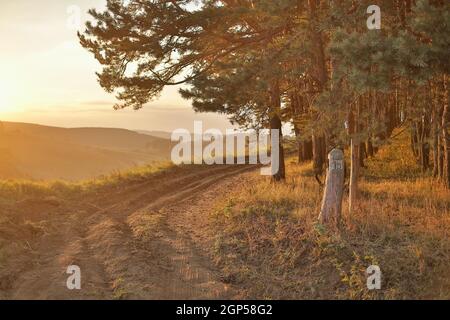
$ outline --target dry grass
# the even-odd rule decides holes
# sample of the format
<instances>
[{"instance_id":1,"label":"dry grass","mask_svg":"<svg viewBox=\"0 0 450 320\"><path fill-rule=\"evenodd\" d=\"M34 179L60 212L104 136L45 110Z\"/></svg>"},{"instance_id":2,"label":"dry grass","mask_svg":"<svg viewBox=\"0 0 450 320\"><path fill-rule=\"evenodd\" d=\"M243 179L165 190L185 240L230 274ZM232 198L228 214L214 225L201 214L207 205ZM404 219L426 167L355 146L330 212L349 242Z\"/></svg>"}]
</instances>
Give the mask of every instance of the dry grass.
<instances>
[{"instance_id":1,"label":"dry grass","mask_svg":"<svg viewBox=\"0 0 450 320\"><path fill-rule=\"evenodd\" d=\"M118 172L93 180L82 181L77 183L72 183L61 181L41 182L22 180L0 180L0 272L8 260L12 260L17 256L25 255L33 250L34 242L39 242L42 236L54 233L59 221L59 213L63 211L75 211L78 203L83 204L86 197L94 198L98 194L108 195L111 190L124 188L156 179L165 174L176 174L181 168L168 163L161 163L133 169L128 171ZM0 278L0 298L2 298L1 292L3 288L8 288L9 284ZM145 221L147 226L152 226L153 221Z\"/></svg>"},{"instance_id":2,"label":"dry grass","mask_svg":"<svg viewBox=\"0 0 450 320\"><path fill-rule=\"evenodd\" d=\"M122 185L128 185L131 183L136 183L166 172L170 170L180 169L169 162L161 162L146 166L138 167L132 169L121 171L117 171L109 175L105 175L95 179L86 180L78 182L67 182L62 180L50 181L42 181L20 180L16 179L12 180L0 180L0 210L2 204L14 202L27 198L41 198L55 196L62 197L79 196L88 193L92 193L104 188L112 187L116 188Z\"/></svg>"},{"instance_id":3,"label":"dry grass","mask_svg":"<svg viewBox=\"0 0 450 320\"><path fill-rule=\"evenodd\" d=\"M411 159L405 136L380 150L375 159L368 161L365 176L361 183L362 194L359 209L350 216L346 210L348 199L344 199L344 212L339 230L331 230L317 222L321 192L313 177L310 164L298 165L291 159L288 164L288 179L286 183L274 185L262 177L255 175L250 182L243 183L236 192L224 198L211 217L217 227L213 256L229 281L247 287L250 298L283 299L450 299L450 277L448 273L450 266L450 192L428 178L417 179L418 168ZM382 272L382 291L368 291L366 284L366 268L373 264L380 265ZM397 177L395 171L401 172Z\"/></svg>"},{"instance_id":4,"label":"dry grass","mask_svg":"<svg viewBox=\"0 0 450 320\"><path fill-rule=\"evenodd\" d=\"M450 293L450 192L428 178L419 178L420 173L410 154L407 137L403 135L381 149L375 158L368 161L361 184L361 199L358 210L350 216L346 210L348 199L344 199L344 212L339 229L330 229L317 222L322 191L313 177L311 164L297 165L293 159L289 159L287 168L288 178L285 183L275 184L255 173L248 180L242 179L233 192L223 193L210 216L204 235L211 235L211 255L222 272L223 279L247 290L249 298L275 299L428 299L450 299ZM99 191L106 195L110 189L116 190L153 179L164 178L164 174L176 175L184 168L163 164L134 170L80 183L9 181L0 181L0 269L6 260L24 250L32 250L26 239L33 239L35 233L45 233L50 226L37 224L19 216L18 206L36 208L36 203L26 200L45 199L38 203L44 213L53 214L53 203L75 197L82 198L85 194L95 197ZM154 234L161 226L161 216L157 215L143 219L133 214L128 222L135 237L145 239ZM379 265L383 273L382 291L369 291L366 286L366 268L373 263ZM126 294L118 281L116 296L120 299ZM0 283L0 288L9 284Z\"/></svg>"}]
</instances>

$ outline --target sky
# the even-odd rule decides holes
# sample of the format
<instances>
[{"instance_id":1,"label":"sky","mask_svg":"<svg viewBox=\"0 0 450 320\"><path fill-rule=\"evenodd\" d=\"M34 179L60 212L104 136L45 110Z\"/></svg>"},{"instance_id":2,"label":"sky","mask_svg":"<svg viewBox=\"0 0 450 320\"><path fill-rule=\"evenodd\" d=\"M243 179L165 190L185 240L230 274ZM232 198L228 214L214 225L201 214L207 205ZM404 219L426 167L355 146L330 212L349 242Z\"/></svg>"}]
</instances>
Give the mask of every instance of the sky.
<instances>
[{"instance_id":1,"label":"sky","mask_svg":"<svg viewBox=\"0 0 450 320\"><path fill-rule=\"evenodd\" d=\"M225 116L217 114L197 114L192 110L190 102L181 98L176 87L168 87L157 100L151 102L138 112L130 109L114 111L115 95L104 92L97 82L95 72L102 69L91 53L82 48L76 35L78 29L83 30L84 22L89 18L87 11L91 8L104 8L105 0L16 0L0 2L0 121L13 121L65 127L115 127L140 130L172 131L179 128L193 129L193 121L202 120L205 128L217 128L223 131L227 128L233 128ZM81 24L77 23L79 15Z\"/></svg>"}]
</instances>

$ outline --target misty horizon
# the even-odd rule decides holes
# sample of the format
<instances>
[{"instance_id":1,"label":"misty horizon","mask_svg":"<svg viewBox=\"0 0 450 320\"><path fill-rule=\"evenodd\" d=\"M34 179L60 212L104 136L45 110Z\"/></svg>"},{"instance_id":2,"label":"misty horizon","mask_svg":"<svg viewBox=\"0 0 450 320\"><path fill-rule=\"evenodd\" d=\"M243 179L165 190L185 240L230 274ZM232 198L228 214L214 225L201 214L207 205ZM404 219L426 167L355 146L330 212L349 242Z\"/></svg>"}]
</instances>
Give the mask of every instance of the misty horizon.
<instances>
[{"instance_id":1,"label":"misty horizon","mask_svg":"<svg viewBox=\"0 0 450 320\"><path fill-rule=\"evenodd\" d=\"M75 3L69 0L57 1L46 0L37 2L20 0L3 3L0 13L0 36L2 40L2 49L0 53L0 67L3 71L0 75L0 121L12 121L64 127L103 127L124 128L132 130L151 130L172 131L178 128L188 128L196 120L203 121L208 127L222 129L233 128L226 116L215 114L197 114L193 111L189 101L182 99L178 92L179 86L167 88L159 98L137 111L131 110L113 110L113 105L117 102L113 94L105 93L97 81L95 73L100 67L91 53L82 48L77 37L77 31L83 31L85 22L89 19L87 11L92 8L100 9L105 7L106 0L80 0ZM80 8L81 18L81 26L76 29L68 27L72 13L69 8L75 4ZM36 31L40 32L39 37L34 36ZM42 10L38 8L53 8L50 10Z\"/></svg>"}]
</instances>

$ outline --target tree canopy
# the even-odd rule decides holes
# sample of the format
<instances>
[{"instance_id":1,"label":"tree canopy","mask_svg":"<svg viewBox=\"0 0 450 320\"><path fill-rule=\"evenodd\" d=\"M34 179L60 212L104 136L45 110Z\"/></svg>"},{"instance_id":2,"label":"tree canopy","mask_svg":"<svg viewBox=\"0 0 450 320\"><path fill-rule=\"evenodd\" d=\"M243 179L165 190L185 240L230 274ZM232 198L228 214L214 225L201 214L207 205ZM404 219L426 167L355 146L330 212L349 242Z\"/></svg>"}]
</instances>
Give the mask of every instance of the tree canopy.
<instances>
[{"instance_id":1,"label":"tree canopy","mask_svg":"<svg viewBox=\"0 0 450 320\"><path fill-rule=\"evenodd\" d=\"M367 10L373 1L274 0L170 0L108 0L106 11L90 10L94 21L87 24L85 33L79 34L81 43L104 67L98 75L100 85L109 92L115 92L119 102L115 108L131 107L138 109L159 95L165 86L184 85L181 91L183 97L191 100L195 111L226 113L234 123L246 128L281 128L281 122L292 124L296 134L300 161L313 160L316 175L323 173L327 151L334 147L346 148L349 144L352 155L352 184L357 182L358 166L364 166L364 158L375 154L379 145L388 141L396 128L407 127L411 132L411 146L424 171L431 170L436 177L450 187L450 161L448 97L450 2L443 0L381 0L376 3L381 13L380 29L369 29L366 22L371 13Z\"/></svg>"}]
</instances>

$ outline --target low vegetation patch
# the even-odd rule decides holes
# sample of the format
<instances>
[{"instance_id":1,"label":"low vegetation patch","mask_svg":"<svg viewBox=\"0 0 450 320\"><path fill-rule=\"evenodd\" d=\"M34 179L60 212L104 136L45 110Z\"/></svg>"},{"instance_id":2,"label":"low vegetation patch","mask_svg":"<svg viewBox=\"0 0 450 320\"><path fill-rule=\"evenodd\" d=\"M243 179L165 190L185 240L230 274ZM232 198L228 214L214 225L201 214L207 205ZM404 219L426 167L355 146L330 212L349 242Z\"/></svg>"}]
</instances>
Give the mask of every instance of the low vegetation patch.
<instances>
[{"instance_id":1,"label":"low vegetation patch","mask_svg":"<svg viewBox=\"0 0 450 320\"><path fill-rule=\"evenodd\" d=\"M116 188L122 185L128 185L131 183L145 181L152 177L156 177L167 172L178 168L169 162L165 162L131 169L126 171L118 171L109 175L101 176L95 179L76 182L68 182L60 180L54 181L11 180L0 180L0 205L21 200L25 198L41 198L54 196L65 197L95 192L105 188L112 187Z\"/></svg>"},{"instance_id":2,"label":"low vegetation patch","mask_svg":"<svg viewBox=\"0 0 450 320\"><path fill-rule=\"evenodd\" d=\"M288 180L282 184L273 184L265 178L256 175L235 192L222 200L210 218L217 227L213 253L216 262L223 271L225 280L246 287L250 298L274 299L430 299L450 299L450 278L447 271L450 267L450 192L429 178L416 178L417 166L413 163L403 163L404 152L410 152L398 144L393 143L382 148L375 158L368 161L364 179L361 184L362 196L358 210L352 215L348 215L346 199L341 224L336 231L317 222L322 191L312 175L311 164L298 165L292 159L288 161ZM366 270L371 264L380 266L382 273L382 290L368 291ZM392 165L403 174L397 175L382 164Z\"/></svg>"}]
</instances>

